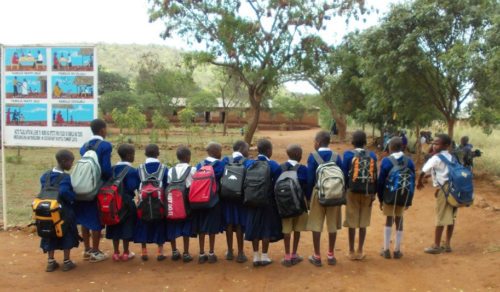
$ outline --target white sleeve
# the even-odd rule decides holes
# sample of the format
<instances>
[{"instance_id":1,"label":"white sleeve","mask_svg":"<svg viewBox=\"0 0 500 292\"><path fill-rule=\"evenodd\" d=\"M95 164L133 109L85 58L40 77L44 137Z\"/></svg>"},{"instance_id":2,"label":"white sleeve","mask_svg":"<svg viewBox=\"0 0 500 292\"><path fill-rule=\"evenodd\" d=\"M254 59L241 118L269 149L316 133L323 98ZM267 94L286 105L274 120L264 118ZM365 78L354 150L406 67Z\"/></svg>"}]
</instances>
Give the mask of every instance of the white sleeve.
<instances>
[{"instance_id":1,"label":"white sleeve","mask_svg":"<svg viewBox=\"0 0 500 292\"><path fill-rule=\"evenodd\" d=\"M434 155L424 164L422 168L422 172L429 174L432 168L435 168L438 162L438 158L439 159L436 155Z\"/></svg>"}]
</instances>

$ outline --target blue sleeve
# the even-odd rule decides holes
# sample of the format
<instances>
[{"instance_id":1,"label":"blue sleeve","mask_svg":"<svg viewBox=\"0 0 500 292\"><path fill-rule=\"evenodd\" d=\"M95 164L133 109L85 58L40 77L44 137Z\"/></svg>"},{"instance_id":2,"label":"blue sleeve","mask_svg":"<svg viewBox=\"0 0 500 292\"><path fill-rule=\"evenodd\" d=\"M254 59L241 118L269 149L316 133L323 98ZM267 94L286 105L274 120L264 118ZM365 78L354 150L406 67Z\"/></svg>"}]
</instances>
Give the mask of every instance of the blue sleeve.
<instances>
[{"instance_id":1,"label":"blue sleeve","mask_svg":"<svg viewBox=\"0 0 500 292\"><path fill-rule=\"evenodd\" d=\"M112 146L108 141L107 143L103 142L99 146L102 150L100 151L101 167L102 177L105 181L106 180L113 176L112 175L112 167L111 162L112 150Z\"/></svg>"},{"instance_id":2,"label":"blue sleeve","mask_svg":"<svg viewBox=\"0 0 500 292\"><path fill-rule=\"evenodd\" d=\"M62 200L67 203L72 204L74 203L75 198L75 194L72 187L71 180L69 175L65 175L65 176L62 180L59 186L59 193L61 200Z\"/></svg>"},{"instance_id":3,"label":"blue sleeve","mask_svg":"<svg viewBox=\"0 0 500 292\"><path fill-rule=\"evenodd\" d=\"M370 157L375 160L376 163L378 159L377 156L374 152L370 151Z\"/></svg>"},{"instance_id":4,"label":"blue sleeve","mask_svg":"<svg viewBox=\"0 0 500 292\"><path fill-rule=\"evenodd\" d=\"M130 196L134 197L134 191L138 189L139 189L140 183L140 178L138 173L136 169L134 168L130 168L125 178L124 185L125 183L125 188Z\"/></svg>"},{"instance_id":5,"label":"blue sleeve","mask_svg":"<svg viewBox=\"0 0 500 292\"><path fill-rule=\"evenodd\" d=\"M163 186L165 189L168 185L168 172L169 170L167 166L165 164L165 170L162 180Z\"/></svg>"},{"instance_id":6,"label":"blue sleeve","mask_svg":"<svg viewBox=\"0 0 500 292\"><path fill-rule=\"evenodd\" d=\"M271 169L272 181L273 189L276 182L282 172L280 165L275 161L272 160L268 162Z\"/></svg>"},{"instance_id":7,"label":"blue sleeve","mask_svg":"<svg viewBox=\"0 0 500 292\"><path fill-rule=\"evenodd\" d=\"M247 160L243 163L243 164L246 169L250 168L251 166L252 164L253 166L254 160L249 159Z\"/></svg>"},{"instance_id":8,"label":"blue sleeve","mask_svg":"<svg viewBox=\"0 0 500 292\"><path fill-rule=\"evenodd\" d=\"M224 172L225 163L222 161L220 160L216 162L214 166L214 173L215 171L216 180L220 182L220 180Z\"/></svg>"},{"instance_id":9,"label":"blue sleeve","mask_svg":"<svg viewBox=\"0 0 500 292\"><path fill-rule=\"evenodd\" d=\"M203 164L199 163L196 165L196 170L197 170L201 169L202 165Z\"/></svg>"},{"instance_id":10,"label":"blue sleeve","mask_svg":"<svg viewBox=\"0 0 500 292\"><path fill-rule=\"evenodd\" d=\"M312 154L310 154L307 161L307 183L306 192L305 194L307 199L310 200L312 195L313 190L316 178L316 173L317 164Z\"/></svg>"},{"instance_id":11,"label":"blue sleeve","mask_svg":"<svg viewBox=\"0 0 500 292\"><path fill-rule=\"evenodd\" d=\"M384 158L381 163L379 175L377 182L377 195L380 203L383 199L383 192L385 187L385 183L390 170L392 164L388 158Z\"/></svg>"},{"instance_id":12,"label":"blue sleeve","mask_svg":"<svg viewBox=\"0 0 500 292\"><path fill-rule=\"evenodd\" d=\"M222 159L222 161L224 164L225 165L229 163L229 158L230 157L226 156Z\"/></svg>"},{"instance_id":13,"label":"blue sleeve","mask_svg":"<svg viewBox=\"0 0 500 292\"><path fill-rule=\"evenodd\" d=\"M346 183L346 188L348 184L347 183L349 180L349 171L353 157L353 153L350 151L345 151L343 157L342 170L343 171Z\"/></svg>"},{"instance_id":14,"label":"blue sleeve","mask_svg":"<svg viewBox=\"0 0 500 292\"><path fill-rule=\"evenodd\" d=\"M306 193L307 189L308 175L308 170L306 166L302 165L301 164L297 170L297 174L300 185L304 193Z\"/></svg>"},{"instance_id":15,"label":"blue sleeve","mask_svg":"<svg viewBox=\"0 0 500 292\"><path fill-rule=\"evenodd\" d=\"M45 185L45 173L41 175L40 180L40 191L42 190L44 185Z\"/></svg>"}]
</instances>

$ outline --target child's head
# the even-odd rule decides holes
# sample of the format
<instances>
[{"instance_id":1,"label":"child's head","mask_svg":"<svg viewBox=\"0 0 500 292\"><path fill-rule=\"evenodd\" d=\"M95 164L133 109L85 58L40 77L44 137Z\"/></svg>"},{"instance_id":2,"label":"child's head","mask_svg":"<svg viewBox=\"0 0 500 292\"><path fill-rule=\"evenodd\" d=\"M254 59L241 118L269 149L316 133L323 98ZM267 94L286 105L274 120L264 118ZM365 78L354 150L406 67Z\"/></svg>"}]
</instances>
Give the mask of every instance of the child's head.
<instances>
[{"instance_id":1,"label":"child's head","mask_svg":"<svg viewBox=\"0 0 500 292\"><path fill-rule=\"evenodd\" d=\"M469 138L468 136L465 136L461 137L461 145L465 146L466 145L469 143Z\"/></svg>"},{"instance_id":2,"label":"child's head","mask_svg":"<svg viewBox=\"0 0 500 292\"><path fill-rule=\"evenodd\" d=\"M398 137L394 137L390 140L389 145L389 149L390 153L392 153L399 152L403 150L403 145L402 138Z\"/></svg>"},{"instance_id":3,"label":"child's head","mask_svg":"<svg viewBox=\"0 0 500 292\"><path fill-rule=\"evenodd\" d=\"M367 142L367 138L365 132L361 130L358 130L354 132L352 136L352 145L356 148L363 148L366 146Z\"/></svg>"},{"instance_id":4,"label":"child's head","mask_svg":"<svg viewBox=\"0 0 500 292\"><path fill-rule=\"evenodd\" d=\"M64 149L57 151L55 157L59 168L67 171L71 169L74 161L74 156L72 152L68 150Z\"/></svg>"},{"instance_id":5,"label":"child's head","mask_svg":"<svg viewBox=\"0 0 500 292\"><path fill-rule=\"evenodd\" d=\"M158 158L159 156L159 147L155 144L148 144L145 148L145 156L148 158Z\"/></svg>"},{"instance_id":6,"label":"child's head","mask_svg":"<svg viewBox=\"0 0 500 292\"><path fill-rule=\"evenodd\" d=\"M94 119L90 124L90 125L93 135L98 135L104 138L106 137L107 133L107 126L105 122L103 120L99 119Z\"/></svg>"},{"instance_id":7,"label":"child's head","mask_svg":"<svg viewBox=\"0 0 500 292\"><path fill-rule=\"evenodd\" d=\"M190 163L191 157L191 153L190 149L187 146L181 145L177 148L176 153L177 159L182 163Z\"/></svg>"},{"instance_id":8,"label":"child's head","mask_svg":"<svg viewBox=\"0 0 500 292\"><path fill-rule=\"evenodd\" d=\"M122 161L126 162L130 162L130 163L134 162L135 156L135 149L133 145L129 144L121 144L118 148L117 152Z\"/></svg>"},{"instance_id":9,"label":"child's head","mask_svg":"<svg viewBox=\"0 0 500 292\"><path fill-rule=\"evenodd\" d=\"M249 153L249 146L245 141L239 140L233 144L233 151L237 151L241 153L244 157L248 157Z\"/></svg>"},{"instance_id":10,"label":"child's head","mask_svg":"<svg viewBox=\"0 0 500 292\"><path fill-rule=\"evenodd\" d=\"M314 146L315 150L317 150L322 147L328 147L330 143L330 133L326 131L320 131L315 135Z\"/></svg>"},{"instance_id":11,"label":"child's head","mask_svg":"<svg viewBox=\"0 0 500 292\"><path fill-rule=\"evenodd\" d=\"M260 139L257 143L258 154L264 155L269 158L272 156L272 145L270 141L266 139Z\"/></svg>"},{"instance_id":12,"label":"child's head","mask_svg":"<svg viewBox=\"0 0 500 292\"><path fill-rule=\"evenodd\" d=\"M209 142L206 148L206 149L208 156L213 158L220 159L222 156L222 145L216 142Z\"/></svg>"},{"instance_id":13,"label":"child's head","mask_svg":"<svg viewBox=\"0 0 500 292\"><path fill-rule=\"evenodd\" d=\"M302 151L303 153L301 146L297 144L289 144L286 151L289 158L289 159L294 160L298 162L300 162L300 161L302 157Z\"/></svg>"},{"instance_id":14,"label":"child's head","mask_svg":"<svg viewBox=\"0 0 500 292\"><path fill-rule=\"evenodd\" d=\"M445 134L437 134L435 139L433 143L433 149L437 152L444 151L442 150L447 150L451 144L451 139L449 135Z\"/></svg>"}]
</instances>

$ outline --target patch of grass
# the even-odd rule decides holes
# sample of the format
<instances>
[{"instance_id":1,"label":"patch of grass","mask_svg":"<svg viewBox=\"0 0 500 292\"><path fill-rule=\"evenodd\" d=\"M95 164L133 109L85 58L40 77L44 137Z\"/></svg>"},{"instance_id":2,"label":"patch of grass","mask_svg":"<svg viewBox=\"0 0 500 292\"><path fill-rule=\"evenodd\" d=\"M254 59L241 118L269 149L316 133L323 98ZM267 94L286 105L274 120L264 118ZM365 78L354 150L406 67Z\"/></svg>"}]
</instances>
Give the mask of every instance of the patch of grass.
<instances>
[{"instance_id":1,"label":"patch of grass","mask_svg":"<svg viewBox=\"0 0 500 292\"><path fill-rule=\"evenodd\" d=\"M500 252L500 245L492 245L488 246L485 250L484 253L491 253Z\"/></svg>"}]
</instances>

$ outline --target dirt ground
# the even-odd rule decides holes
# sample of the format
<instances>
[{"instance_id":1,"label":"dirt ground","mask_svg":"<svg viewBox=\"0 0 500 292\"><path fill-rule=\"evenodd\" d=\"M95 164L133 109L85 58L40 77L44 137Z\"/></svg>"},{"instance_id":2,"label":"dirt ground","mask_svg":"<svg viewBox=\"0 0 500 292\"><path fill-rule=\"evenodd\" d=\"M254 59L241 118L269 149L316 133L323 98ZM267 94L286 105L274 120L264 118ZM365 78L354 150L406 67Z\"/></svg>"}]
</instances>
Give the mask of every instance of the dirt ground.
<instances>
[{"instance_id":1,"label":"dirt ground","mask_svg":"<svg viewBox=\"0 0 500 292\"><path fill-rule=\"evenodd\" d=\"M22 290L57 291L107 291L111 290L134 291L235 291L296 291L301 290L322 291L366 291L481 291L485 290L500 291L500 275L497 270L500 265L500 198L499 185L485 180L476 181L476 203L473 207L460 209L452 243L453 253L434 255L423 254L423 249L433 242L434 226L434 206L433 189L429 186L415 194L414 204L405 214L405 232L402 245L404 256L401 260L388 260L378 256L383 240L383 227L385 219L377 207L373 209L371 226L368 230L365 251L367 258L361 262L348 260L346 256L347 248L347 230L340 230L335 252L338 262L337 266L314 267L306 261L289 269L279 265L283 251L283 241L271 244L270 255L275 262L266 268L253 268L250 262L240 264L223 260L226 249L224 234L217 235L216 253L219 257L219 263L199 265L196 261L186 264L169 260L160 263L155 260L144 262L137 258L128 263L115 263L110 260L94 264L83 262L81 258L82 247L73 251L73 258L78 266L76 270L66 273L59 271L52 273L44 272L46 258L38 247L40 238L26 231L16 230L0 233L2 264L0 268L0 291ZM270 137L275 146L273 158L281 162L285 160L284 149L291 141L301 143L306 153L312 151L312 138L316 130L281 132L264 131L257 134L262 137ZM306 257L312 253L312 240L310 232L303 232L298 253ZM111 243L103 239L102 249L111 254ZM333 144L332 149L342 152L348 144ZM191 240L191 254L196 255L198 241ZM322 253L326 253L327 238L322 234ZM245 252L251 258L252 253L250 244L246 241ZM139 254L139 245L133 245L132 250ZM62 253L56 253L56 258L61 261ZM155 250L151 245L149 254L154 255ZM165 249L170 255L170 248Z\"/></svg>"}]
</instances>

